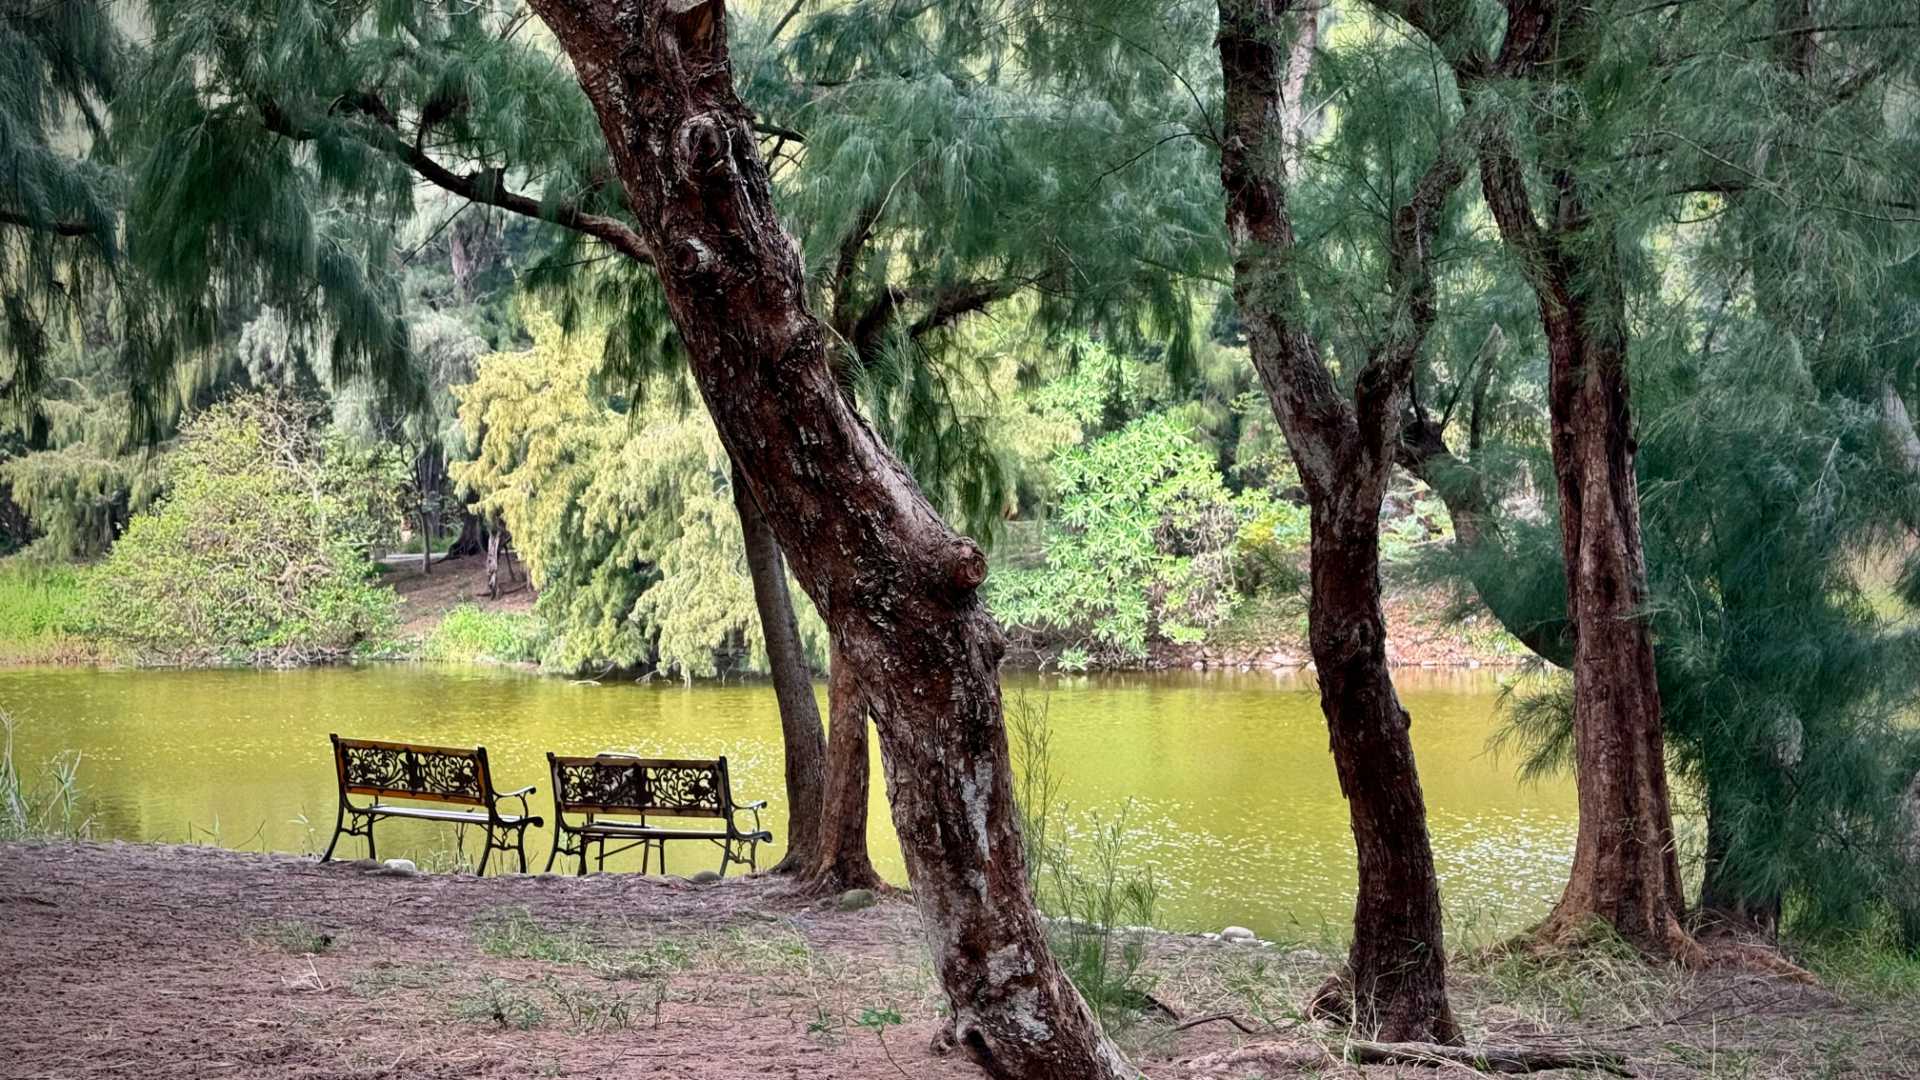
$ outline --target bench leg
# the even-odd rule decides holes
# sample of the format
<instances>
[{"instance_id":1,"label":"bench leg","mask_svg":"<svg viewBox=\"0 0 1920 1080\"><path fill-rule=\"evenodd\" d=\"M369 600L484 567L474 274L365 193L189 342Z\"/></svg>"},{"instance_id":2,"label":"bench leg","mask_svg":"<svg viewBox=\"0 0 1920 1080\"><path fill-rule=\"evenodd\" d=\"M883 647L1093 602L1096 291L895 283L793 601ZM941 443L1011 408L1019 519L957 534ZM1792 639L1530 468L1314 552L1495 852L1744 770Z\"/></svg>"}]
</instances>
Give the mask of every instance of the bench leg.
<instances>
[{"instance_id":1,"label":"bench leg","mask_svg":"<svg viewBox=\"0 0 1920 1080\"><path fill-rule=\"evenodd\" d=\"M519 862L519 872L525 875L528 867L525 846L526 825L522 824L517 831L516 844Z\"/></svg>"},{"instance_id":2,"label":"bench leg","mask_svg":"<svg viewBox=\"0 0 1920 1080\"><path fill-rule=\"evenodd\" d=\"M329 862L339 839L345 827L346 810L343 804L337 811L336 826L327 849L320 860L322 863Z\"/></svg>"},{"instance_id":3,"label":"bench leg","mask_svg":"<svg viewBox=\"0 0 1920 1080\"><path fill-rule=\"evenodd\" d=\"M566 833L564 829L557 821L554 830L554 839L553 848L544 872L551 873L555 862L561 853L562 849L562 839Z\"/></svg>"},{"instance_id":4,"label":"bench leg","mask_svg":"<svg viewBox=\"0 0 1920 1080\"><path fill-rule=\"evenodd\" d=\"M476 876L484 876L491 853L495 845L492 826L487 825L482 857L476 871Z\"/></svg>"}]
</instances>

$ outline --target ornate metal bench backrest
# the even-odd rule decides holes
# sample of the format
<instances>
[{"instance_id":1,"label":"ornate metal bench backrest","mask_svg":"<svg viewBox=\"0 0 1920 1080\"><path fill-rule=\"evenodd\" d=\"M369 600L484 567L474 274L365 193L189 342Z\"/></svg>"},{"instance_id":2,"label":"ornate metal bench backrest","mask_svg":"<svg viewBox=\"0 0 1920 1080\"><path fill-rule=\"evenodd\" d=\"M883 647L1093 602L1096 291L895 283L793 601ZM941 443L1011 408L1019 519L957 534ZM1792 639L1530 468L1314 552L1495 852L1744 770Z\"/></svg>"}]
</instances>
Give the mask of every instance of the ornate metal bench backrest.
<instances>
[{"instance_id":1,"label":"ornate metal bench backrest","mask_svg":"<svg viewBox=\"0 0 1920 1080\"><path fill-rule=\"evenodd\" d=\"M557 809L561 813L590 814L622 813L646 816L728 818L733 805L725 757L714 760L648 759L613 755L593 757L561 757L549 754Z\"/></svg>"},{"instance_id":2,"label":"ornate metal bench backrest","mask_svg":"<svg viewBox=\"0 0 1920 1080\"><path fill-rule=\"evenodd\" d=\"M490 806L493 798L485 748L451 748L382 741L348 739L332 734L340 786L343 793L412 799L485 807Z\"/></svg>"}]
</instances>

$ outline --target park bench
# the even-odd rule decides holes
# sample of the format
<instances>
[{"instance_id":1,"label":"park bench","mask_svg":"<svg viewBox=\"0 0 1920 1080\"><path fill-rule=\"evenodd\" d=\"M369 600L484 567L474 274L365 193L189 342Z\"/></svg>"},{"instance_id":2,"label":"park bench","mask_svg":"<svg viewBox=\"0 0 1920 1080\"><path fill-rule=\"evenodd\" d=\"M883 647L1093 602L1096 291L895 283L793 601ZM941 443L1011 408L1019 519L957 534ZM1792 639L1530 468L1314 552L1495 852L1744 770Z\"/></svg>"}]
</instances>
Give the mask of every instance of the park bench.
<instances>
[{"instance_id":1,"label":"park bench","mask_svg":"<svg viewBox=\"0 0 1920 1080\"><path fill-rule=\"evenodd\" d=\"M525 830L542 824L542 818L530 814L526 796L537 790L532 785L510 792L495 791L485 747L455 748L345 738L331 734L339 786L339 809L334 836L321 862L329 861L340 836L365 836L369 858L376 858L372 824L379 818L403 818L483 826L486 839L478 870L483 875L492 851L518 851L520 870L526 872ZM457 809L392 804L389 798L474 809ZM506 799L519 799L519 813L502 813L501 804ZM356 805L349 796L371 796L368 805Z\"/></svg>"},{"instance_id":2,"label":"park bench","mask_svg":"<svg viewBox=\"0 0 1920 1080\"><path fill-rule=\"evenodd\" d=\"M612 854L640 846L643 856L641 873L648 872L654 852L658 852L660 873L666 872L665 845L668 840L708 841L722 849L721 876L732 863L755 869L757 843L772 841L772 834L760 828L759 813L766 801L738 804L733 802L726 757L710 760L646 759L630 755L606 753L590 757L563 757L548 753L555 805L554 848L546 868L549 872L560 855L578 856L578 873L586 873L588 846L598 844L598 867L603 870L610 840L616 844ZM652 819L718 819L719 827L660 824ZM735 816L744 811L753 815L753 828L741 830ZM569 823L569 814L581 820Z\"/></svg>"}]
</instances>

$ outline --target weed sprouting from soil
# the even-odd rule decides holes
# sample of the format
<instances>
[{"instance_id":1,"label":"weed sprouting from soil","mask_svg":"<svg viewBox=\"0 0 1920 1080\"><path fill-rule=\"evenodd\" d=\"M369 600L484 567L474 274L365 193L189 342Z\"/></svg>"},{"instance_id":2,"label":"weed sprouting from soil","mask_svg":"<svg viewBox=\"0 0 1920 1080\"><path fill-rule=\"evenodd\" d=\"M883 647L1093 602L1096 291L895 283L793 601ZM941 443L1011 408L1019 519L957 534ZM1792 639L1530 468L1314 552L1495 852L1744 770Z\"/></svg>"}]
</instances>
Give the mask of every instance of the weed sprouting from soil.
<instances>
[{"instance_id":1,"label":"weed sprouting from soil","mask_svg":"<svg viewBox=\"0 0 1920 1080\"><path fill-rule=\"evenodd\" d=\"M335 949L344 943L342 937L303 920L288 919L265 922L256 927L254 933L256 940L294 955L316 955Z\"/></svg>"},{"instance_id":2,"label":"weed sprouting from soil","mask_svg":"<svg viewBox=\"0 0 1920 1080\"><path fill-rule=\"evenodd\" d=\"M527 1031L539 1026L545 1021L545 1010L533 996L515 988L505 980L490 976L484 979L479 989L461 996L454 1002L454 1012L457 1018L470 1022L495 1024L500 1027Z\"/></svg>"},{"instance_id":3,"label":"weed sprouting from soil","mask_svg":"<svg viewBox=\"0 0 1920 1080\"><path fill-rule=\"evenodd\" d=\"M1151 873L1127 869L1121 861L1127 829L1127 809L1112 821L1096 819L1080 854L1065 842L1064 805L1058 802L1060 779L1054 774L1050 727L1045 707L1034 707L1022 696L1007 709L1008 730L1020 765L1015 796L1026 846L1028 870L1037 903L1054 918L1048 944L1066 972L1109 1032L1130 1028L1153 1004L1154 976L1148 973L1149 946L1158 888Z\"/></svg>"}]
</instances>

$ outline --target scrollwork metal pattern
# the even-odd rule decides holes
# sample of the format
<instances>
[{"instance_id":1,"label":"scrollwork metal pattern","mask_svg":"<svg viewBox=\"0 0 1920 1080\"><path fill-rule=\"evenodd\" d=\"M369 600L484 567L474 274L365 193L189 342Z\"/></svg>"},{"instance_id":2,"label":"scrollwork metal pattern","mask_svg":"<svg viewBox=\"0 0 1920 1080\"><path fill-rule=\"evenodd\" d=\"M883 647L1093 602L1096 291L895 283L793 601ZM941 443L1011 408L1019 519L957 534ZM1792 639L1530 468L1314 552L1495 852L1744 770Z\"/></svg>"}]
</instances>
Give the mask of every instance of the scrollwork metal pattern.
<instances>
[{"instance_id":1,"label":"scrollwork metal pattern","mask_svg":"<svg viewBox=\"0 0 1920 1080\"><path fill-rule=\"evenodd\" d=\"M346 781L348 787L414 792L483 802L484 797L477 759L473 756L428 753L381 747L343 746Z\"/></svg>"},{"instance_id":2,"label":"scrollwork metal pattern","mask_svg":"<svg viewBox=\"0 0 1920 1080\"><path fill-rule=\"evenodd\" d=\"M667 814L692 811L715 815L724 814L719 768L715 765L661 765L632 761L561 764L559 783L564 804L587 805L645 813Z\"/></svg>"}]
</instances>

